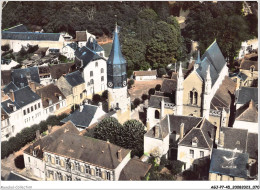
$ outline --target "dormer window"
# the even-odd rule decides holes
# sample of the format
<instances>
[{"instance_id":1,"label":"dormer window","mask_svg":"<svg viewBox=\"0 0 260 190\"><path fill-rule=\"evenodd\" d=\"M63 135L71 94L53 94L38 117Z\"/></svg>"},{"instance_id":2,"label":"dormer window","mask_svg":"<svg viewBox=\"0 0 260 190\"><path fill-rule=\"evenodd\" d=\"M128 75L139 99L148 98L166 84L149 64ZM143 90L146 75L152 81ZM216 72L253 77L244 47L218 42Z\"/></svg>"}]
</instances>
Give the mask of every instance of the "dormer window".
<instances>
[{"instance_id":1,"label":"dormer window","mask_svg":"<svg viewBox=\"0 0 260 190\"><path fill-rule=\"evenodd\" d=\"M190 104L195 105L197 105L198 99L198 94L196 90L197 89L193 89L191 92L190 90L189 97Z\"/></svg>"},{"instance_id":2,"label":"dormer window","mask_svg":"<svg viewBox=\"0 0 260 190\"><path fill-rule=\"evenodd\" d=\"M198 141L197 137L194 137L192 140L192 145L193 147L197 147Z\"/></svg>"},{"instance_id":3,"label":"dormer window","mask_svg":"<svg viewBox=\"0 0 260 190\"><path fill-rule=\"evenodd\" d=\"M53 104L52 103L52 100L50 98L49 100L49 105Z\"/></svg>"}]
</instances>

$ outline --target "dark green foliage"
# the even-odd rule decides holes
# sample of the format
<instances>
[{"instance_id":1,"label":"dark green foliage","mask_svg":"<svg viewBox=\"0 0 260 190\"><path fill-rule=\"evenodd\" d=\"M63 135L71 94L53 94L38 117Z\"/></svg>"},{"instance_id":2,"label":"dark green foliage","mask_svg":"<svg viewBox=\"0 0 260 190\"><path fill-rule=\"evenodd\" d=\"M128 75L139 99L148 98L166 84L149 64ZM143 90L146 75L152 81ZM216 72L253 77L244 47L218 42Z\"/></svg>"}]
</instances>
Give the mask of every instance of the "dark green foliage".
<instances>
[{"instance_id":1,"label":"dark green foliage","mask_svg":"<svg viewBox=\"0 0 260 190\"><path fill-rule=\"evenodd\" d=\"M190 170L185 170L187 171L184 171L182 175L183 175L184 180L198 180L198 175L194 172Z\"/></svg>"},{"instance_id":2,"label":"dark green foliage","mask_svg":"<svg viewBox=\"0 0 260 190\"><path fill-rule=\"evenodd\" d=\"M174 161L170 161L168 169L169 168L170 169L172 174L175 175L176 175L182 172L182 167L184 163L178 160L172 160Z\"/></svg>"},{"instance_id":3,"label":"dark green foliage","mask_svg":"<svg viewBox=\"0 0 260 190\"><path fill-rule=\"evenodd\" d=\"M24 164L24 156L22 155L17 156L14 160L15 166L20 169L24 169L25 165Z\"/></svg>"},{"instance_id":4,"label":"dark green foliage","mask_svg":"<svg viewBox=\"0 0 260 190\"><path fill-rule=\"evenodd\" d=\"M1 48L2 51L8 51L10 48L9 44L5 44L7 45L2 45Z\"/></svg>"},{"instance_id":5,"label":"dark green foliage","mask_svg":"<svg viewBox=\"0 0 260 190\"><path fill-rule=\"evenodd\" d=\"M60 54L58 58L61 62L67 62L67 57L65 56Z\"/></svg>"},{"instance_id":6,"label":"dark green foliage","mask_svg":"<svg viewBox=\"0 0 260 190\"><path fill-rule=\"evenodd\" d=\"M129 79L131 80L128 80L127 85L128 83L128 89L130 89L134 83L135 81L133 79Z\"/></svg>"},{"instance_id":7,"label":"dark green foliage","mask_svg":"<svg viewBox=\"0 0 260 190\"><path fill-rule=\"evenodd\" d=\"M40 130L40 134L41 133L47 130L48 128L47 122L45 121L41 121L39 125Z\"/></svg>"},{"instance_id":8,"label":"dark green foliage","mask_svg":"<svg viewBox=\"0 0 260 190\"><path fill-rule=\"evenodd\" d=\"M143 101L147 100L149 97L147 94L143 94L141 98L142 98Z\"/></svg>"},{"instance_id":9,"label":"dark green foliage","mask_svg":"<svg viewBox=\"0 0 260 190\"><path fill-rule=\"evenodd\" d=\"M11 150L10 143L9 145L8 141L2 141L1 144L1 159L6 158L4 157L9 157L7 156L12 153L10 152Z\"/></svg>"},{"instance_id":10,"label":"dark green foliage","mask_svg":"<svg viewBox=\"0 0 260 190\"><path fill-rule=\"evenodd\" d=\"M133 102L134 106L136 107L140 105L141 101L139 98L135 98Z\"/></svg>"},{"instance_id":11,"label":"dark green foliage","mask_svg":"<svg viewBox=\"0 0 260 190\"><path fill-rule=\"evenodd\" d=\"M158 72L158 76L161 77L166 74L166 69L164 68L159 68L157 74Z\"/></svg>"},{"instance_id":12,"label":"dark green foliage","mask_svg":"<svg viewBox=\"0 0 260 190\"><path fill-rule=\"evenodd\" d=\"M155 94L155 90L156 89L152 88L150 89L149 89L148 93L150 96Z\"/></svg>"},{"instance_id":13,"label":"dark green foliage","mask_svg":"<svg viewBox=\"0 0 260 190\"><path fill-rule=\"evenodd\" d=\"M60 121L57 116L49 116L46 121L48 124L49 125L53 126L57 125L61 125Z\"/></svg>"},{"instance_id":14,"label":"dark green foliage","mask_svg":"<svg viewBox=\"0 0 260 190\"><path fill-rule=\"evenodd\" d=\"M101 97L103 101L108 99L108 90L106 90L102 93Z\"/></svg>"},{"instance_id":15,"label":"dark green foliage","mask_svg":"<svg viewBox=\"0 0 260 190\"><path fill-rule=\"evenodd\" d=\"M24 57L27 53L26 49L24 48L26 47L22 47L20 51L18 53L19 56Z\"/></svg>"},{"instance_id":16,"label":"dark green foliage","mask_svg":"<svg viewBox=\"0 0 260 190\"><path fill-rule=\"evenodd\" d=\"M101 101L102 100L100 95L98 94L94 94L92 98L92 101L94 105L98 105L99 101L100 103Z\"/></svg>"},{"instance_id":17,"label":"dark green foliage","mask_svg":"<svg viewBox=\"0 0 260 190\"><path fill-rule=\"evenodd\" d=\"M160 91L161 87L160 83L159 85L158 83L155 87L156 92L157 91Z\"/></svg>"},{"instance_id":18,"label":"dark green foliage","mask_svg":"<svg viewBox=\"0 0 260 190\"><path fill-rule=\"evenodd\" d=\"M130 120L124 123L123 126L116 119L112 117L110 117L102 120L97 126L94 130L94 138L100 139L106 141L107 140L112 143L125 148L133 150L132 151L132 156L136 156L134 155L141 156L143 153L143 136L145 132L143 124L136 120Z\"/></svg>"},{"instance_id":19,"label":"dark green foliage","mask_svg":"<svg viewBox=\"0 0 260 190\"><path fill-rule=\"evenodd\" d=\"M33 45L29 45L28 48L27 53L33 53L39 49L38 45L32 46Z\"/></svg>"}]
</instances>

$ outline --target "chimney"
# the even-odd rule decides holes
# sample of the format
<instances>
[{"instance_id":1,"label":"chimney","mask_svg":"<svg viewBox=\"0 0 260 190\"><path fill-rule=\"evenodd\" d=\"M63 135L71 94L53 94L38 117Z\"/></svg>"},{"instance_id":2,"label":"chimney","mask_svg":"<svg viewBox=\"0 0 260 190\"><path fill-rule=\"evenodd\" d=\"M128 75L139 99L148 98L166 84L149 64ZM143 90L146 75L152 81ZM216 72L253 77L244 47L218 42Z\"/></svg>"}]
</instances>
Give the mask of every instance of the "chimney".
<instances>
[{"instance_id":1,"label":"chimney","mask_svg":"<svg viewBox=\"0 0 260 190\"><path fill-rule=\"evenodd\" d=\"M40 131L38 129L36 132L36 140L40 139L41 138L40 133Z\"/></svg>"},{"instance_id":2,"label":"chimney","mask_svg":"<svg viewBox=\"0 0 260 190\"><path fill-rule=\"evenodd\" d=\"M223 147L224 145L224 138L225 136L222 130L220 133L219 141L219 145Z\"/></svg>"},{"instance_id":3,"label":"chimney","mask_svg":"<svg viewBox=\"0 0 260 190\"><path fill-rule=\"evenodd\" d=\"M52 128L52 126L50 125L48 125L48 132L50 135Z\"/></svg>"},{"instance_id":4,"label":"chimney","mask_svg":"<svg viewBox=\"0 0 260 190\"><path fill-rule=\"evenodd\" d=\"M15 100L14 93L13 89L10 89L9 96L12 102L16 101Z\"/></svg>"},{"instance_id":5,"label":"chimney","mask_svg":"<svg viewBox=\"0 0 260 190\"><path fill-rule=\"evenodd\" d=\"M155 130L154 133L155 131L154 135L155 133L155 138L159 138L159 125L155 125L154 130Z\"/></svg>"},{"instance_id":6,"label":"chimney","mask_svg":"<svg viewBox=\"0 0 260 190\"><path fill-rule=\"evenodd\" d=\"M181 123L180 128L180 141L184 136L184 123Z\"/></svg>"},{"instance_id":7,"label":"chimney","mask_svg":"<svg viewBox=\"0 0 260 190\"><path fill-rule=\"evenodd\" d=\"M164 99L162 97L161 106L161 120L164 116Z\"/></svg>"},{"instance_id":8,"label":"chimney","mask_svg":"<svg viewBox=\"0 0 260 190\"><path fill-rule=\"evenodd\" d=\"M254 103L252 99L251 99L249 104L249 108L253 108L254 107Z\"/></svg>"},{"instance_id":9,"label":"chimney","mask_svg":"<svg viewBox=\"0 0 260 190\"><path fill-rule=\"evenodd\" d=\"M121 154L122 149L119 149L117 153L117 156L120 163L122 160L122 152Z\"/></svg>"},{"instance_id":10,"label":"chimney","mask_svg":"<svg viewBox=\"0 0 260 190\"><path fill-rule=\"evenodd\" d=\"M82 112L83 111L83 107L85 106L81 105L80 104L80 108L79 111Z\"/></svg>"},{"instance_id":11,"label":"chimney","mask_svg":"<svg viewBox=\"0 0 260 190\"><path fill-rule=\"evenodd\" d=\"M33 92L36 92L36 87L35 82L31 81L27 82L29 83L29 86Z\"/></svg>"}]
</instances>

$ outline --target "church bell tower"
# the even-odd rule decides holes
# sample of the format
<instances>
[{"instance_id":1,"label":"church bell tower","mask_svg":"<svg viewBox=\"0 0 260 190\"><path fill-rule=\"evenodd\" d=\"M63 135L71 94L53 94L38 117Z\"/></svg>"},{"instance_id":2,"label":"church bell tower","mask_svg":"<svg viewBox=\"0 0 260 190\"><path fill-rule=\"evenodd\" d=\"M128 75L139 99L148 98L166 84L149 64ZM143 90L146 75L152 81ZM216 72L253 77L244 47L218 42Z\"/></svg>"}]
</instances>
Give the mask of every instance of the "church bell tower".
<instances>
[{"instance_id":1,"label":"church bell tower","mask_svg":"<svg viewBox=\"0 0 260 190\"><path fill-rule=\"evenodd\" d=\"M127 65L126 61L124 58L122 54L119 39L119 29L117 25L116 25L114 33L113 43L111 51L109 57L107 61L107 75L108 97L108 102L109 110L111 109L115 109L119 110L120 109L122 113L130 109L130 97L128 96L127 85L127 69L126 71Z\"/></svg>"}]
</instances>

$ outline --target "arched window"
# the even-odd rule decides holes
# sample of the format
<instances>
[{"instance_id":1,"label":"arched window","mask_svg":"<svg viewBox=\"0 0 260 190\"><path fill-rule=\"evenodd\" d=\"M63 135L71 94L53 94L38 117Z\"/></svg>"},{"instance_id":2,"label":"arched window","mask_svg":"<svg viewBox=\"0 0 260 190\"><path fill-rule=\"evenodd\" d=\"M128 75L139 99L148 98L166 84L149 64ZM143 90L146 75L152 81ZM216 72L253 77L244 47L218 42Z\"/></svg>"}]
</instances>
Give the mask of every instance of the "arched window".
<instances>
[{"instance_id":1,"label":"arched window","mask_svg":"<svg viewBox=\"0 0 260 190\"><path fill-rule=\"evenodd\" d=\"M104 73L104 69L102 67L101 69L101 73Z\"/></svg>"},{"instance_id":2,"label":"arched window","mask_svg":"<svg viewBox=\"0 0 260 190\"><path fill-rule=\"evenodd\" d=\"M104 81L104 76L101 76L101 81Z\"/></svg>"},{"instance_id":3,"label":"arched window","mask_svg":"<svg viewBox=\"0 0 260 190\"><path fill-rule=\"evenodd\" d=\"M197 105L197 103L198 93L196 92L194 92L194 104Z\"/></svg>"},{"instance_id":4,"label":"arched window","mask_svg":"<svg viewBox=\"0 0 260 190\"><path fill-rule=\"evenodd\" d=\"M90 77L94 76L93 75L93 71L90 71Z\"/></svg>"},{"instance_id":5,"label":"arched window","mask_svg":"<svg viewBox=\"0 0 260 190\"><path fill-rule=\"evenodd\" d=\"M155 119L159 119L160 118L160 114L158 110L155 110Z\"/></svg>"},{"instance_id":6,"label":"arched window","mask_svg":"<svg viewBox=\"0 0 260 190\"><path fill-rule=\"evenodd\" d=\"M194 92L190 91L189 98L190 100L190 104L194 103L193 102L193 93Z\"/></svg>"},{"instance_id":7,"label":"arched window","mask_svg":"<svg viewBox=\"0 0 260 190\"><path fill-rule=\"evenodd\" d=\"M198 101L198 94L196 90L197 89L193 89L191 92L190 90L189 97L190 104L195 105L197 105Z\"/></svg>"}]
</instances>

